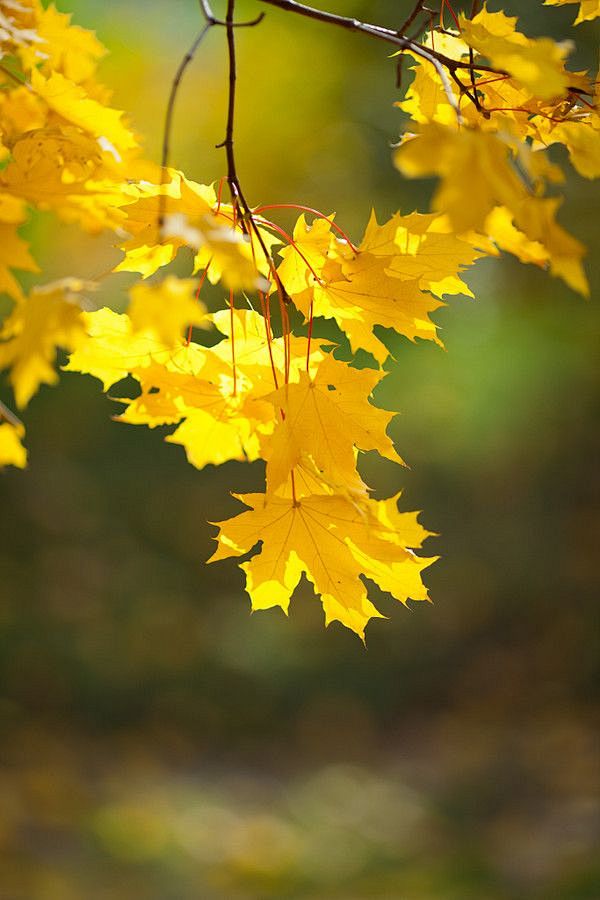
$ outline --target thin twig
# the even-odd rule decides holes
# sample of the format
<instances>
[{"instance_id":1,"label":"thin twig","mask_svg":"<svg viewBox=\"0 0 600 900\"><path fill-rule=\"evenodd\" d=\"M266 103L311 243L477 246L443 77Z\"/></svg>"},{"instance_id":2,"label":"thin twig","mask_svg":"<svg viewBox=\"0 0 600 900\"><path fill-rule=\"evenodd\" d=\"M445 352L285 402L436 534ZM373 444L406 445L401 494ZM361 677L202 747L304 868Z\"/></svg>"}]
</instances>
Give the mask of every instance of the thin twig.
<instances>
[{"instance_id":1,"label":"thin twig","mask_svg":"<svg viewBox=\"0 0 600 900\"><path fill-rule=\"evenodd\" d=\"M426 0L417 0L415 6L410 14L401 26L400 25L399 32L400 34L405 35L408 30L413 23L423 10Z\"/></svg>"},{"instance_id":2,"label":"thin twig","mask_svg":"<svg viewBox=\"0 0 600 900\"><path fill-rule=\"evenodd\" d=\"M207 24L211 25L216 22L212 9L208 0L199 0L200 6L201 11L204 17Z\"/></svg>"},{"instance_id":3,"label":"thin twig","mask_svg":"<svg viewBox=\"0 0 600 900\"><path fill-rule=\"evenodd\" d=\"M271 274L283 301L288 302L289 298L278 274L270 253L253 215L252 210L246 199L237 174L234 146L234 134L237 70L235 40L235 24L233 19L235 10L235 0L227 0L226 25L229 66L229 81L228 106L225 139L217 146L225 148L227 164L227 179L234 208L238 211L240 219L240 226L248 235L252 241L250 231L254 233L264 255Z\"/></svg>"},{"instance_id":4,"label":"thin twig","mask_svg":"<svg viewBox=\"0 0 600 900\"><path fill-rule=\"evenodd\" d=\"M452 73L459 69L471 69L471 63L453 59L431 48L426 48L421 44L408 38L400 32L381 26L317 9L293 0L261 0L259 1L285 11L292 12L319 21L337 26L349 31L367 34L409 51L433 65L441 81L449 103L455 111L459 122L463 120L446 71ZM490 66L478 65L477 70L488 71L498 74L505 74L501 71Z\"/></svg>"},{"instance_id":5,"label":"thin twig","mask_svg":"<svg viewBox=\"0 0 600 900\"><path fill-rule=\"evenodd\" d=\"M234 22L228 23L227 18L226 20L222 20L215 17L209 2L206 0L199 0L201 9L205 19L211 26L217 25L227 28L229 23L234 28L252 27L258 24L264 19L265 13L261 13L251 20L237 23Z\"/></svg>"},{"instance_id":6,"label":"thin twig","mask_svg":"<svg viewBox=\"0 0 600 900\"><path fill-rule=\"evenodd\" d=\"M459 104L456 99L444 67L438 58L420 45L413 42L409 42L410 46L409 49L414 55L419 56L429 61L434 67L439 77L449 103L455 111L459 125L462 124L463 119ZM456 72L453 67L447 67L451 75L457 80Z\"/></svg>"},{"instance_id":7,"label":"thin twig","mask_svg":"<svg viewBox=\"0 0 600 900\"><path fill-rule=\"evenodd\" d=\"M176 99L180 84L186 69L193 59L201 43L211 27L213 23L208 21L199 33L178 66L177 70L172 82L165 116L162 146L161 165L164 169L169 165L170 143L170 139L173 113Z\"/></svg>"},{"instance_id":8,"label":"thin twig","mask_svg":"<svg viewBox=\"0 0 600 900\"><path fill-rule=\"evenodd\" d=\"M166 174L170 159L171 132L175 103L183 76L208 32L214 26L228 27L228 23L215 17L210 4L208 0L200 0L200 10L205 20L205 24L180 62L172 82L165 117L163 135L161 161L161 192L159 198L159 213L158 218L159 240L163 239L162 231L164 227L166 204L166 197L162 190L166 182ZM252 27L260 23L266 15L262 12L252 20L238 23L231 22L231 28L246 27Z\"/></svg>"},{"instance_id":9,"label":"thin twig","mask_svg":"<svg viewBox=\"0 0 600 900\"><path fill-rule=\"evenodd\" d=\"M166 195L163 189L167 180L167 169L170 159L170 150L173 115L177 96L185 71L193 59L203 40L214 23L211 19L207 18L206 23L198 34L190 48L181 60L171 85L164 122L161 161L161 176L158 215L158 234L159 244L162 240L165 221L166 203ZM202 6L204 15L204 6Z\"/></svg>"},{"instance_id":10,"label":"thin twig","mask_svg":"<svg viewBox=\"0 0 600 900\"><path fill-rule=\"evenodd\" d=\"M16 427L23 427L23 422L0 400L0 419L4 419L9 423Z\"/></svg>"},{"instance_id":11,"label":"thin twig","mask_svg":"<svg viewBox=\"0 0 600 900\"><path fill-rule=\"evenodd\" d=\"M5 65L0 65L0 71L10 78L14 82L20 86L24 86L31 89L30 85L23 79L9 69L4 66Z\"/></svg>"},{"instance_id":12,"label":"thin twig","mask_svg":"<svg viewBox=\"0 0 600 900\"><path fill-rule=\"evenodd\" d=\"M407 36L407 32L410 27L424 10L425 0L417 0L417 1L412 11L397 31L404 36ZM396 87L400 90L402 86L402 65L404 58L404 50L402 50L399 56L396 69ZM413 40L409 36L408 40Z\"/></svg>"},{"instance_id":13,"label":"thin twig","mask_svg":"<svg viewBox=\"0 0 600 900\"><path fill-rule=\"evenodd\" d=\"M482 107L475 91L470 91L468 87L461 81L455 71L451 71L450 74L453 80L457 85L461 95L466 95L473 104L474 104L478 111L482 112Z\"/></svg>"},{"instance_id":14,"label":"thin twig","mask_svg":"<svg viewBox=\"0 0 600 900\"><path fill-rule=\"evenodd\" d=\"M404 36L398 31L356 19L342 16L324 11L305 5L294 0L260 0L258 1L285 11L291 12L329 24L335 25L350 31L368 34L379 39L414 52L431 62L435 60L449 70L464 69L470 69L469 62L454 59L431 48L426 48L421 44ZM476 64L476 70L481 71L488 71L497 74L507 74L502 70L489 66Z\"/></svg>"},{"instance_id":15,"label":"thin twig","mask_svg":"<svg viewBox=\"0 0 600 900\"><path fill-rule=\"evenodd\" d=\"M472 89L475 96L477 96L477 91L475 78L474 57L474 52L472 47L469 47L469 52L470 74ZM472 0L472 3L470 17L471 21L476 16L479 6L479 0ZM479 104L477 108L480 108Z\"/></svg>"}]
</instances>

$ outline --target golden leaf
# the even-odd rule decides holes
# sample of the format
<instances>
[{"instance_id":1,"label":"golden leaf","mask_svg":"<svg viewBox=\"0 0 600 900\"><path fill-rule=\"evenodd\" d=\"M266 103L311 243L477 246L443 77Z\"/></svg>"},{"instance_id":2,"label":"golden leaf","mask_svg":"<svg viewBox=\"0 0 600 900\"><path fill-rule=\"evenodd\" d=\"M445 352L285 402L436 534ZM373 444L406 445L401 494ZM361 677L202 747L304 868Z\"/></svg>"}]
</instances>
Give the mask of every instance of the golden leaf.
<instances>
[{"instance_id":1,"label":"golden leaf","mask_svg":"<svg viewBox=\"0 0 600 900\"><path fill-rule=\"evenodd\" d=\"M86 81L94 75L98 60L105 55L106 50L92 31L70 24L71 15L58 12L53 3L45 9L39 7L36 30L39 41L20 50L20 57L25 70L36 68L41 62L41 69L44 73L59 72L72 82L79 83Z\"/></svg>"},{"instance_id":2,"label":"golden leaf","mask_svg":"<svg viewBox=\"0 0 600 900\"><path fill-rule=\"evenodd\" d=\"M557 43L548 38L530 39L516 30L517 18L507 16L502 12L489 13L485 7L471 20L460 14L459 23L462 40L483 56L497 69L506 71L538 98L548 100L564 96L569 85L569 74L564 66L564 60L571 47L570 42Z\"/></svg>"},{"instance_id":3,"label":"golden leaf","mask_svg":"<svg viewBox=\"0 0 600 900\"><path fill-rule=\"evenodd\" d=\"M25 468L27 463L27 452L21 441L25 432L24 427L10 422L0 422L0 469L5 466L10 465L20 468Z\"/></svg>"},{"instance_id":4,"label":"golden leaf","mask_svg":"<svg viewBox=\"0 0 600 900\"><path fill-rule=\"evenodd\" d=\"M378 408L368 400L382 376L381 372L365 368L359 370L335 359L330 353L322 361L313 379L301 372L299 383L285 385L269 397L276 410L281 412L282 419L267 443L267 485L269 495L288 480L290 472L306 457L311 457L326 482L359 494L366 494L366 487L356 470L356 448L367 451L376 450L383 456L398 463L402 463L386 430L394 414Z\"/></svg>"},{"instance_id":5,"label":"golden leaf","mask_svg":"<svg viewBox=\"0 0 600 900\"><path fill-rule=\"evenodd\" d=\"M42 383L53 384L59 379L53 367L58 347L73 351L84 337L83 315L79 304L80 292L90 286L75 279L66 279L62 281L32 289L28 297L18 302L13 311L4 322L0 331L0 368L9 368L17 406L21 408L26 405Z\"/></svg>"},{"instance_id":6,"label":"golden leaf","mask_svg":"<svg viewBox=\"0 0 600 900\"><path fill-rule=\"evenodd\" d=\"M128 312L134 332L152 332L164 345L177 345L181 342L182 332L189 325L207 327L206 308L195 296L197 285L193 279L180 279L170 274L163 281L150 285L141 283L133 286L130 291L130 303Z\"/></svg>"},{"instance_id":7,"label":"golden leaf","mask_svg":"<svg viewBox=\"0 0 600 900\"><path fill-rule=\"evenodd\" d=\"M31 74L31 83L35 92L44 99L50 108L64 119L97 138L107 141L121 157L138 145L133 133L122 123L123 112L112 109L89 97L82 86L66 78L57 71L46 78L38 71L34 69Z\"/></svg>"},{"instance_id":8,"label":"golden leaf","mask_svg":"<svg viewBox=\"0 0 600 900\"><path fill-rule=\"evenodd\" d=\"M405 537L418 544L429 534L416 525L414 514L402 514L388 505L382 512L375 501L363 501L357 504L342 496L328 495L307 495L298 500L277 496L267 499L262 493L238 497L251 509L219 524L218 547L209 562L248 553L261 541L261 551L240 566L246 574L246 586L254 610L279 606L287 612L291 597L303 573L311 581L323 604L327 624L337 620L364 639L364 629L370 618L382 616L369 599L361 575L369 578L402 602L429 599L420 572L435 560L416 557L404 544Z\"/></svg>"},{"instance_id":9,"label":"golden leaf","mask_svg":"<svg viewBox=\"0 0 600 900\"><path fill-rule=\"evenodd\" d=\"M586 21L590 21L600 16L600 0L544 0L545 5L550 5L559 6L578 3L579 7L577 17L574 23L576 25Z\"/></svg>"}]
</instances>

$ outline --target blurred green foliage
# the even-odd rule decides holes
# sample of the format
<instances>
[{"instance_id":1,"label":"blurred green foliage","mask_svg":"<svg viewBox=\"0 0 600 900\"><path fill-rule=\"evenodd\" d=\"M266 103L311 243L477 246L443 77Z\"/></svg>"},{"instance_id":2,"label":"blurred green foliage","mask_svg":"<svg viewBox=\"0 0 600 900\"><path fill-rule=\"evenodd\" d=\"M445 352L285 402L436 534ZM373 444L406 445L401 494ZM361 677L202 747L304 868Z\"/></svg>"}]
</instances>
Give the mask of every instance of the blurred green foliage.
<instances>
[{"instance_id":1,"label":"blurred green foliage","mask_svg":"<svg viewBox=\"0 0 600 900\"><path fill-rule=\"evenodd\" d=\"M249 615L240 574L230 562L204 568L215 529L205 524L235 511L229 492L259 487L263 474L258 464L198 472L186 465L182 449L161 443L160 434L110 422L115 409L91 379L64 375L58 389L40 391L27 413L31 468L0 477L0 897L4 900L259 900L269 897L358 900L595 900L600 894L600 871L594 851L598 833L595 670L597 665L598 345L600 316L596 302L585 303L543 273L506 260L479 264L469 280L478 300L455 299L437 315L448 351L399 339L381 397L403 411L392 431L410 471L364 458L365 471L381 495L404 489L403 507L424 509L423 523L440 534L427 548L443 557L427 574L434 604L405 609L385 597L379 601L390 620L370 624L367 651L343 628L322 629L322 610L305 584L293 602L289 621L277 612ZM382 214L426 208L429 184L403 182L392 166L389 146L400 130L393 66L382 45L270 11L261 27L240 34L239 173L251 202L297 201L320 207L358 237L372 205ZM112 52L103 69L118 106L130 110L156 159L170 78L198 23L193 0L161 4L72 1L78 23L96 28ZM225 110L223 35L213 34L189 73L177 108L173 161L195 179L208 182L223 175L221 141ZM46 277L100 274L116 256L109 243L58 228L48 215L30 226ZM598 218L590 185L572 178L562 222L592 247ZM393 25L406 13L391 0L341 0L326 7ZM545 10L531 3L528 29L563 36L575 8ZM592 66L593 27L581 26L578 63ZM130 277L118 275L107 283L105 301L118 307ZM590 276L598 284L597 260L591 255ZM248 1L239 14L253 14L257 5Z\"/></svg>"}]
</instances>

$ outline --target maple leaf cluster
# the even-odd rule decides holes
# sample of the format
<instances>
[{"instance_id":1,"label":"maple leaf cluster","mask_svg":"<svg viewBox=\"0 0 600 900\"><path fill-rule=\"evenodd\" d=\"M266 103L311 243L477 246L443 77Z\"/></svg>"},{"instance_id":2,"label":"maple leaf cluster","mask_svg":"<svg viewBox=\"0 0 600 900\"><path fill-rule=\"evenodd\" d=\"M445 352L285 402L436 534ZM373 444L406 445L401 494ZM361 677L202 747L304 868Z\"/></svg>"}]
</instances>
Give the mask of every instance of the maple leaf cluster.
<instances>
[{"instance_id":1,"label":"maple leaf cluster","mask_svg":"<svg viewBox=\"0 0 600 900\"><path fill-rule=\"evenodd\" d=\"M562 143L575 170L586 179L600 171L600 124L597 89L589 74L566 69L570 44L525 37L514 18L482 8L474 17L454 16L456 28L430 27L420 44L400 49L412 62L412 82L398 105L408 119L393 161L405 177L438 176L431 213L396 214L381 225L373 212L360 242L354 243L332 216L303 208L291 235L270 219L272 206L249 208L231 171L216 185L196 184L175 168L154 165L141 156L140 142L123 113L110 107L109 91L96 79L96 64L106 52L93 33L71 23L70 17L35 0L0 0L1 89L0 94L0 288L15 304L0 326L0 369L6 369L20 410L43 384L55 383L57 349L69 351L65 370L93 375L107 392L127 378L138 386L134 396L119 398L121 423L173 427L165 440L183 447L190 463L198 468L230 461L265 461L265 492L238 496L247 509L220 525L214 560L253 555L241 564L253 608L287 607L303 574L321 598L327 623L337 620L363 637L368 619L381 615L368 596L365 577L403 603L429 599L420 574L434 560L416 554L429 534L417 521L417 513L398 512L397 497L374 501L359 469L360 452L371 451L402 465L387 431L393 412L380 409L373 397L390 364L384 330L442 344L432 315L450 294L472 295L462 276L479 257L509 252L523 262L546 268L584 296L589 291L582 263L585 248L555 220L560 198L547 192L565 178L547 150ZM70 278L23 293L13 270L38 271L19 229L32 209L45 210L92 233L110 230L122 255L114 270L138 273L126 313L118 313L96 302L95 285ZM24 425L0 406L0 464L25 466ZM210 314L199 298L205 279L226 289L224 309ZM190 278L159 275L185 246L194 254ZM337 343L317 337L321 320L332 320L353 357L345 361ZM577 22L600 15L600 3L583 0ZM360 369L352 362L359 350L370 363ZM301 318L305 324L293 334L291 322ZM230 203L222 198L226 181L231 189Z\"/></svg>"}]
</instances>

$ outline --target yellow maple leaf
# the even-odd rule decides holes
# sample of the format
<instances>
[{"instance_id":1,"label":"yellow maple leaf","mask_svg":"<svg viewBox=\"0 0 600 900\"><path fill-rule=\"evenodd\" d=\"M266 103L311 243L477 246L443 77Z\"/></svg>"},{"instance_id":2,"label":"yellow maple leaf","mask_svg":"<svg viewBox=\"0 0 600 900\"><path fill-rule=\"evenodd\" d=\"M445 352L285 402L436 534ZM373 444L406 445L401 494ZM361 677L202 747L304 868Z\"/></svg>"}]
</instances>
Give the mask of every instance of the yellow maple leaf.
<instances>
[{"instance_id":1,"label":"yellow maple leaf","mask_svg":"<svg viewBox=\"0 0 600 900\"><path fill-rule=\"evenodd\" d=\"M368 401L373 389L381 379L383 373L374 370L353 368L329 355L325 356L313 378L302 372L298 383L285 385L269 397L276 411L281 411L282 418L267 446L267 485L269 495L288 480L291 471L306 457L311 457L326 482L359 494L366 494L366 487L356 469L356 448L367 451L376 450L383 456L398 463L402 463L386 430L394 414L378 408Z\"/></svg>"},{"instance_id":2,"label":"yellow maple leaf","mask_svg":"<svg viewBox=\"0 0 600 900\"><path fill-rule=\"evenodd\" d=\"M433 121L450 126L457 124L457 118L456 107L451 105L448 98L447 87L443 83L436 69L429 63L416 56L414 66L411 70L414 74L413 80L405 94L403 100L396 102L396 106L409 115L412 121L423 124ZM459 98L453 84L452 90L457 102ZM460 59L460 55L454 58ZM463 45L467 51L468 47Z\"/></svg>"},{"instance_id":3,"label":"yellow maple leaf","mask_svg":"<svg viewBox=\"0 0 600 900\"><path fill-rule=\"evenodd\" d=\"M258 240L255 230L246 233L226 220L224 212L218 213L213 211L210 215L204 216L193 231L192 238L187 240L187 244L197 251L194 261L194 272L206 268L209 281L213 284L222 281L225 286L235 291L269 291L271 285L268 279L270 268L268 260L266 260L262 244L270 251L273 246L279 243L279 239L263 228L259 228L262 243Z\"/></svg>"},{"instance_id":4,"label":"yellow maple leaf","mask_svg":"<svg viewBox=\"0 0 600 900\"><path fill-rule=\"evenodd\" d=\"M105 391L129 374L140 384L141 392L135 399L118 399L127 405L125 411L116 417L119 421L153 427L181 422L177 430L165 439L169 442L183 445L190 462L200 469L210 463L219 464L230 459L251 460L259 457L261 435L274 430L275 414L272 404L254 395L253 386L240 369L234 376L230 351L219 355L216 348L205 348L193 343L186 345L168 327L168 341L160 339L155 316L144 313L141 323L134 311L134 320L144 328L138 332L128 315L115 313L107 308L84 314L87 336L69 359L65 370L90 374L102 381ZM136 298L142 303L149 295L153 301L160 297L161 285L155 289L144 286L144 292Z\"/></svg>"},{"instance_id":5,"label":"yellow maple leaf","mask_svg":"<svg viewBox=\"0 0 600 900\"><path fill-rule=\"evenodd\" d=\"M127 187L121 183L121 176L110 162L111 156L104 152L97 141L73 126L66 126L60 129L50 127L30 132L15 143L12 149L12 160L0 176L0 182L6 189L45 210L51 209L67 221L76 221L89 231L97 232L107 227L113 229L122 222L124 215L120 209L128 200Z\"/></svg>"},{"instance_id":6,"label":"yellow maple leaf","mask_svg":"<svg viewBox=\"0 0 600 900\"><path fill-rule=\"evenodd\" d=\"M32 289L28 297L18 302L12 312L4 322L0 331L0 368L9 368L17 406L21 408L26 405L42 383L53 384L59 379L54 367L58 347L73 351L84 337L83 315L79 305L81 292L91 286L74 278L64 280Z\"/></svg>"},{"instance_id":7,"label":"yellow maple leaf","mask_svg":"<svg viewBox=\"0 0 600 900\"><path fill-rule=\"evenodd\" d=\"M20 225L27 219L27 210L26 205L22 198L14 196L10 193L4 193L0 192L0 222L7 224L13 224Z\"/></svg>"},{"instance_id":8,"label":"yellow maple leaf","mask_svg":"<svg viewBox=\"0 0 600 900\"><path fill-rule=\"evenodd\" d=\"M27 208L22 198L14 196L10 193L0 192L0 293L6 293L15 300L19 300L23 297L20 285L9 270L13 268L33 272L40 271L29 251L29 245L19 236L17 228L25 222L27 215Z\"/></svg>"},{"instance_id":9,"label":"yellow maple leaf","mask_svg":"<svg viewBox=\"0 0 600 900\"><path fill-rule=\"evenodd\" d=\"M101 149L95 140L73 128L64 130L46 129L32 131L17 141L12 149L12 161L2 175L3 182L11 192L35 204L49 206L57 202L63 202L68 195L84 192L89 179L96 175L102 163Z\"/></svg>"},{"instance_id":10,"label":"yellow maple leaf","mask_svg":"<svg viewBox=\"0 0 600 900\"><path fill-rule=\"evenodd\" d=\"M130 318L125 314L119 314L108 308L103 308L93 312L83 312L82 317L85 333L77 348L70 356L64 370L89 374L101 381L105 391L129 374L132 370L148 367L154 362L176 359L179 354L185 354L186 350L183 345L178 349L165 344L157 338L153 332L134 333Z\"/></svg>"},{"instance_id":11,"label":"yellow maple leaf","mask_svg":"<svg viewBox=\"0 0 600 900\"><path fill-rule=\"evenodd\" d=\"M532 198L518 211L514 221L530 240L539 242L547 249L549 256L549 267L551 272L562 279L575 291L585 296L589 296L589 287L582 263L586 250L585 246L571 235L556 222L556 213L561 202L560 198Z\"/></svg>"},{"instance_id":12,"label":"yellow maple leaf","mask_svg":"<svg viewBox=\"0 0 600 900\"><path fill-rule=\"evenodd\" d=\"M419 135L404 142L396 154L396 163L403 173L410 176L437 174L442 178L433 198L434 207L448 215L451 225L460 234L474 230L484 232L491 212L498 206L508 209L515 225L530 242L537 242L546 249L551 272L560 277L575 290L587 296L589 290L581 261L585 251L583 246L555 222L555 214L560 201L535 196L519 177L512 163L514 148L496 135L468 128L458 131L433 123L424 127ZM527 145L519 148L519 161L531 179L556 176L556 172L542 153L532 153ZM511 239L514 247L520 245L513 234ZM507 229L500 222L500 231L506 236ZM504 240L504 246L508 249L510 241Z\"/></svg>"},{"instance_id":13,"label":"yellow maple leaf","mask_svg":"<svg viewBox=\"0 0 600 900\"><path fill-rule=\"evenodd\" d=\"M470 243L454 234L446 218L434 214L424 215L416 212L404 217L397 213L383 225L379 225L373 212L359 249L376 256L387 257L387 274L409 280L418 279L420 288L429 291L440 297L446 294L463 294L474 296L459 274L484 254Z\"/></svg>"},{"instance_id":14,"label":"yellow maple leaf","mask_svg":"<svg viewBox=\"0 0 600 900\"><path fill-rule=\"evenodd\" d=\"M458 131L432 122L420 130L419 134L404 141L396 152L395 162L402 173L410 177L420 177L435 174L441 175L442 180L434 195L433 204L436 209L447 214L454 229L460 234L471 229L482 230L486 217L495 205L502 205L512 209L520 205L527 197L526 189L509 161L509 146L495 135L466 127Z\"/></svg>"},{"instance_id":15,"label":"yellow maple leaf","mask_svg":"<svg viewBox=\"0 0 600 900\"><path fill-rule=\"evenodd\" d=\"M27 0L27 2L18 2L18 0L4 0L0 5L0 56L4 56L30 47L41 41L37 31L37 25L41 8L38 0Z\"/></svg>"},{"instance_id":16,"label":"yellow maple leaf","mask_svg":"<svg viewBox=\"0 0 600 900\"><path fill-rule=\"evenodd\" d=\"M389 356L386 346L372 331L376 325L392 329L414 341L418 337L440 343L435 324L428 318L430 313L444 304L420 289L418 279L406 280L388 274L386 259L367 252L360 252L354 259L342 261L329 260L323 269L322 280L305 292L294 297L294 302L307 317L312 305L313 315L334 319L348 337L353 351L363 348L371 353L381 363Z\"/></svg>"},{"instance_id":17,"label":"yellow maple leaf","mask_svg":"<svg viewBox=\"0 0 600 900\"><path fill-rule=\"evenodd\" d=\"M167 424L176 424L191 411L197 408L209 409L216 404L222 404L223 397L217 385L200 376L206 364L208 350L197 345L192 345L183 352L178 353L164 362L153 360L148 366L132 369L130 373L140 385L141 392L135 399L114 398L128 405L126 409L117 419L131 424L144 424L151 428Z\"/></svg>"},{"instance_id":18,"label":"yellow maple leaf","mask_svg":"<svg viewBox=\"0 0 600 900\"><path fill-rule=\"evenodd\" d=\"M412 513L404 530L402 514L387 507L384 514L395 519L391 527L382 517L375 501L364 500L359 505L342 496L318 494L305 496L298 500L277 496L267 499L262 493L238 497L250 509L229 520L219 523L218 547L209 562L248 553L261 541L261 551L240 566L246 574L246 586L254 610L279 606L287 612L291 597L304 572L322 600L327 624L337 620L364 639L364 629L370 618L382 616L369 599L361 575L369 578L402 602L429 599L421 578L421 571L435 560L416 557L403 543L405 529L410 535L410 539L419 543L429 534L416 525Z\"/></svg>"},{"instance_id":19,"label":"yellow maple leaf","mask_svg":"<svg viewBox=\"0 0 600 900\"><path fill-rule=\"evenodd\" d=\"M578 4L579 8L577 17L574 23L576 25L586 21L590 21L600 16L600 0L544 0L545 5L552 5L557 6Z\"/></svg>"},{"instance_id":20,"label":"yellow maple leaf","mask_svg":"<svg viewBox=\"0 0 600 900\"><path fill-rule=\"evenodd\" d=\"M186 246L194 251L194 272L206 268L209 281L214 284L220 281L233 290L268 290L269 265L255 232L245 233L239 224L234 226L233 207L218 202L213 186L199 184L189 180L179 171L168 168L167 177L163 183L156 184L145 181L131 187L125 210L126 218L124 228L131 236L121 246L126 255L114 271L135 271L147 277L174 259L179 249ZM261 226L259 229L263 244L269 249L280 240Z\"/></svg>"},{"instance_id":21,"label":"yellow maple leaf","mask_svg":"<svg viewBox=\"0 0 600 900\"><path fill-rule=\"evenodd\" d=\"M522 262L535 264L539 266L545 266L550 258L550 252L538 241L532 241L521 231L515 226L513 214L505 207L495 207L489 214L485 222L485 232L492 237L497 246L502 250L512 253Z\"/></svg>"},{"instance_id":22,"label":"yellow maple leaf","mask_svg":"<svg viewBox=\"0 0 600 900\"><path fill-rule=\"evenodd\" d=\"M0 468L10 465L20 468L25 468L27 463L27 452L21 441L25 433L24 426L7 421L0 423Z\"/></svg>"},{"instance_id":23,"label":"yellow maple leaf","mask_svg":"<svg viewBox=\"0 0 600 900\"><path fill-rule=\"evenodd\" d=\"M0 91L0 129L2 133L2 140L7 147L12 147L17 140L23 137L25 133L42 128L46 125L49 110L43 100L35 95L27 86L23 85L9 90Z\"/></svg>"},{"instance_id":24,"label":"yellow maple leaf","mask_svg":"<svg viewBox=\"0 0 600 900\"><path fill-rule=\"evenodd\" d=\"M285 382L286 359L288 363L288 377L291 382L298 382L301 372L306 370L307 353L309 357L309 372L313 373L324 356L318 342L312 341L309 348L307 338L290 335L285 339L281 337L267 337L269 326L264 317L253 310L243 309L234 309L232 314L230 310L221 310L211 315L210 319L228 340L221 341L212 348L212 355L218 358L227 368L230 386L233 380L232 368L234 360L237 372L245 378L256 396L264 396L272 392L274 388ZM223 378L222 370L217 377Z\"/></svg>"},{"instance_id":25,"label":"yellow maple leaf","mask_svg":"<svg viewBox=\"0 0 600 900\"><path fill-rule=\"evenodd\" d=\"M107 52L93 32L70 23L71 15L58 12L54 4L50 4L46 9L38 7L36 29L38 40L21 49L20 56L24 69L29 70L39 66L45 75L54 71L62 74L72 82L79 83L86 81L93 76L99 59Z\"/></svg>"},{"instance_id":26,"label":"yellow maple leaf","mask_svg":"<svg viewBox=\"0 0 600 900\"><path fill-rule=\"evenodd\" d=\"M211 464L217 465L230 460L252 461L260 456L260 436L273 430L275 415L271 404L252 395L249 384L244 383L242 377L237 378L237 389L235 394L229 367L216 357L212 348L204 348L192 344L164 362L153 361L141 369L132 368L131 374L140 384L141 394L133 400L118 400L129 405L117 419L128 424L143 424L152 428L160 425L181 423L175 432L165 438L167 442L182 445L191 464L198 468Z\"/></svg>"},{"instance_id":27,"label":"yellow maple leaf","mask_svg":"<svg viewBox=\"0 0 600 900\"><path fill-rule=\"evenodd\" d=\"M83 86L71 81L58 72L54 72L46 79L38 70L34 69L31 74L31 86L38 96L42 97L51 109L67 121L77 126L98 139L108 143L121 158L137 147L137 142L133 134L122 122L123 112L110 108L88 96Z\"/></svg>"},{"instance_id":28,"label":"yellow maple leaf","mask_svg":"<svg viewBox=\"0 0 600 900\"><path fill-rule=\"evenodd\" d=\"M165 345L180 344L183 330L189 325L207 327L206 307L195 297L197 285L193 279L181 279L169 274L163 281L151 285L145 284L135 284L130 291L130 302L128 313L134 332L147 331L151 332Z\"/></svg>"},{"instance_id":29,"label":"yellow maple leaf","mask_svg":"<svg viewBox=\"0 0 600 900\"><path fill-rule=\"evenodd\" d=\"M461 37L469 46L488 59L495 68L506 71L538 98L548 100L564 96L569 85L569 74L564 66L564 60L571 48L570 42L557 43L549 38L530 39L516 30L517 18L506 16L502 11L489 13L485 6L474 18L470 19L461 14L459 18Z\"/></svg>"},{"instance_id":30,"label":"yellow maple leaf","mask_svg":"<svg viewBox=\"0 0 600 900\"><path fill-rule=\"evenodd\" d=\"M278 251L283 260L278 267L278 274L290 296L300 293L315 283L315 276L319 277L328 257L332 243L335 244L331 229L332 216L326 219L317 219L309 226L304 215L300 215L295 225L293 235L293 244Z\"/></svg>"},{"instance_id":31,"label":"yellow maple leaf","mask_svg":"<svg viewBox=\"0 0 600 900\"><path fill-rule=\"evenodd\" d=\"M557 142L564 144L568 150L571 162L578 173L589 179L594 179L600 177L600 116L593 114L588 122L580 121L565 121L555 125L546 119L543 124L538 124L538 134L547 145Z\"/></svg>"},{"instance_id":32,"label":"yellow maple leaf","mask_svg":"<svg viewBox=\"0 0 600 900\"><path fill-rule=\"evenodd\" d=\"M251 418L246 415L242 404L236 412L234 399L226 402L222 396L218 396L210 412L200 409L188 413L187 417L174 433L165 438L167 442L182 445L191 464L200 469L209 464L218 465L231 460L251 462L260 458L260 445L259 436Z\"/></svg>"},{"instance_id":33,"label":"yellow maple leaf","mask_svg":"<svg viewBox=\"0 0 600 900\"><path fill-rule=\"evenodd\" d=\"M185 216L192 226L201 218L211 213L216 204L216 195L212 186L200 185L188 180L180 172L169 169L168 173L169 179L162 184L146 182L131 186L125 209L126 219L122 227L131 237L121 245L126 257L115 267L115 271L134 271L148 277L160 267L173 261L180 247L186 246L186 239L179 234L164 235L164 220L161 227L161 216L165 219L172 216Z\"/></svg>"}]
</instances>

